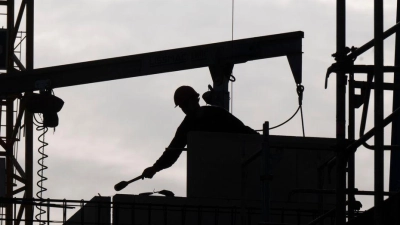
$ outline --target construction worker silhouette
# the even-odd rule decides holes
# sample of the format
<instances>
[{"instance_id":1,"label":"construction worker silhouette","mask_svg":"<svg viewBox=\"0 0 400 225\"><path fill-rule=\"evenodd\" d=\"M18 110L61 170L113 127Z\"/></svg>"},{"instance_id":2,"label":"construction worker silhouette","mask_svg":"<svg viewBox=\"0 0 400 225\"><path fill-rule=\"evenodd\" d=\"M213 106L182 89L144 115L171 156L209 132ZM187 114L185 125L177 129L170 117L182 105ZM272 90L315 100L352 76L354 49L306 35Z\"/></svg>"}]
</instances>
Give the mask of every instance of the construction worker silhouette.
<instances>
[{"instance_id":1,"label":"construction worker silhouette","mask_svg":"<svg viewBox=\"0 0 400 225\"><path fill-rule=\"evenodd\" d=\"M168 147L154 165L145 169L142 174L145 178L152 178L154 174L173 165L179 157L182 152L181 149L185 147L187 143L187 136L190 131L221 132L228 133L259 134L249 127L244 125L241 121L226 110L220 107L214 106L199 106L199 95L191 86L180 86L175 92L174 97L175 105L180 107L186 116L181 124L177 129L175 136Z\"/></svg>"}]
</instances>

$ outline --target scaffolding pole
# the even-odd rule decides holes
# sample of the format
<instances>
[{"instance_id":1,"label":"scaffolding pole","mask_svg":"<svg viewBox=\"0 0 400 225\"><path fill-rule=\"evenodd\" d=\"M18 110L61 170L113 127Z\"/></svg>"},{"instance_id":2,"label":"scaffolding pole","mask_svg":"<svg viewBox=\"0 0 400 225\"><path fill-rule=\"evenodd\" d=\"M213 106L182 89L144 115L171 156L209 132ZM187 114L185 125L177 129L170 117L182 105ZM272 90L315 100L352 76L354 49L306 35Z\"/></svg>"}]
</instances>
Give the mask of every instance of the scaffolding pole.
<instances>
[{"instance_id":1,"label":"scaffolding pole","mask_svg":"<svg viewBox=\"0 0 400 225\"><path fill-rule=\"evenodd\" d=\"M383 166L384 162L384 139L383 116L384 116L383 109L384 102L383 83L384 79L383 78L383 30L383 0L374 0L374 32L375 46L374 50L375 78L374 103L374 124L376 131L374 141L375 148L374 151L374 181L375 192L374 201L375 207L374 224L379 225L383 224L383 208L384 170Z\"/></svg>"},{"instance_id":2,"label":"scaffolding pole","mask_svg":"<svg viewBox=\"0 0 400 225\"><path fill-rule=\"evenodd\" d=\"M390 166L389 191L400 191L400 151L391 151ZM400 146L400 118L395 120L394 120L392 124L392 128L391 145L396 146ZM395 55L394 66L400 66L400 34L396 33L395 38ZM393 107L392 111L393 111L400 106L400 91L397 89L393 89ZM394 72L394 85L399 87L400 83L400 71L396 71L398 72ZM400 22L400 0L397 0L397 10L396 23Z\"/></svg>"},{"instance_id":3,"label":"scaffolding pole","mask_svg":"<svg viewBox=\"0 0 400 225\"><path fill-rule=\"evenodd\" d=\"M346 188L346 161L345 146L346 124L345 118L346 116L346 98L346 76L344 72L337 72L336 91L336 128L337 148L336 183L337 194L336 197L336 221L337 225L344 225L346 222L346 196L345 192ZM346 36L346 0L337 0L337 36L336 43L337 47L336 52L337 56L336 60L340 61L345 58Z\"/></svg>"},{"instance_id":4,"label":"scaffolding pole","mask_svg":"<svg viewBox=\"0 0 400 225\"><path fill-rule=\"evenodd\" d=\"M33 199L33 136L33 114L26 111L25 116L25 127L26 131L25 142L25 155L26 159L25 163L26 177L27 177L26 186L25 197L28 199ZM34 0L30 0L26 2L26 70L34 70ZM26 225L33 225L33 205L28 205L27 203L25 210L25 215Z\"/></svg>"}]
</instances>

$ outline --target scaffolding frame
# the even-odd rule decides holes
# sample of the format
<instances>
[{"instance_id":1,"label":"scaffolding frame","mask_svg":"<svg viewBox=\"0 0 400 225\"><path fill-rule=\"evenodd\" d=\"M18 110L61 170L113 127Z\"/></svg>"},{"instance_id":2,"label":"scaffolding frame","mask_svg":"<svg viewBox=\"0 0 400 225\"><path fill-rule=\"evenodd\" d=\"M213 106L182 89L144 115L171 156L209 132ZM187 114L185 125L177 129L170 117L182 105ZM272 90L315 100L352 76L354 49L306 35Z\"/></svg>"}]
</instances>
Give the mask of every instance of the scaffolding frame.
<instances>
[{"instance_id":1,"label":"scaffolding frame","mask_svg":"<svg viewBox=\"0 0 400 225\"><path fill-rule=\"evenodd\" d=\"M25 199L33 199L33 116L30 112L25 112L24 107L20 107L17 117L14 115L18 107L21 94L17 93L10 95L2 96L1 108L5 107L5 140L1 139L0 144L4 150L0 152L0 156L5 157L6 161L6 198L11 199L22 192ZM6 68L7 73L13 72L33 70L34 66L34 43L34 0L21 0L21 5L15 15L15 0L1 0L0 7L6 7L6 18L8 37L7 45ZM22 204L17 206L3 200L5 211L6 225L13 225L12 219L13 215L18 217L14 224L19 225L21 221L25 221L26 225L32 224L33 214L33 209L30 205ZM13 150L19 139L16 137L21 130L21 124L24 124L25 138L25 164L23 168L15 157ZM20 26L23 19L26 21L25 26L26 31L24 39L17 35L22 33ZM20 61L22 44L24 44L25 50L25 59L24 63ZM24 185L24 186L14 190L14 179ZM20 39L17 44L16 39Z\"/></svg>"},{"instance_id":2,"label":"scaffolding frame","mask_svg":"<svg viewBox=\"0 0 400 225\"><path fill-rule=\"evenodd\" d=\"M398 72L400 69L397 64L392 67L383 65L384 50L383 45L384 39L395 33L400 29L398 23L391 28L384 32L383 27L383 19L384 13L382 0L374 0L374 39L359 48L348 48L346 45L346 0L337 0L337 6L336 10L337 24L336 31L337 35L336 46L336 52L334 55L336 62L328 69L327 78L330 72L336 72L336 136L337 140L336 171L337 184L336 197L336 221L338 225L344 225L346 222L346 214L347 212L350 220L355 217L354 213L355 167L355 162L354 155L358 147L362 145L368 145L364 143L374 135L374 146L366 146L374 150L374 191L370 193L374 195L374 225L383 224L384 218L383 214L384 188L384 150L395 148L392 146L384 146L384 127L396 119L399 110L393 108L393 113L385 119L383 114L384 102L384 90L391 90L395 91L396 84L390 84L384 83L383 77L385 72ZM355 109L364 104L363 116L362 120L361 130L365 129L365 120L368 107L369 97L371 89L374 89L374 127L368 132L363 134L357 141L355 137ZM357 57L374 46L374 65L369 66L359 65L354 65L354 62ZM347 74L349 75L348 116L348 137L349 143L346 145L346 94ZM354 73L364 73L368 75L368 83L354 81ZM360 101L363 96L355 94L355 88L363 88L367 93L363 92L364 96L364 101ZM399 53L398 46L396 47L396 59ZM346 212L346 196L348 200L348 209ZM346 181L346 169L348 177Z\"/></svg>"}]
</instances>

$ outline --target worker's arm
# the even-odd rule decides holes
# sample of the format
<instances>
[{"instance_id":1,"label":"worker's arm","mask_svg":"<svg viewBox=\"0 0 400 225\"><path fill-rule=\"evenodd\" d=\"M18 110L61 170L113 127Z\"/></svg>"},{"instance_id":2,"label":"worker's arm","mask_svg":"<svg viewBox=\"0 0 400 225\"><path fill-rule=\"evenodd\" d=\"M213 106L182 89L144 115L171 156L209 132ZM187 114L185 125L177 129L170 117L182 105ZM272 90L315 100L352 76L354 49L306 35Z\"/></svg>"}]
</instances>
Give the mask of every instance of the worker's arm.
<instances>
[{"instance_id":1,"label":"worker's arm","mask_svg":"<svg viewBox=\"0 0 400 225\"><path fill-rule=\"evenodd\" d=\"M186 134L180 134L178 129L177 133L166 150L164 151L162 155L156 162L153 166L153 167L157 169L157 172L163 169L169 168L171 166L176 162L182 152L183 151L179 149L183 149L186 145L187 143L187 139Z\"/></svg>"},{"instance_id":2,"label":"worker's arm","mask_svg":"<svg viewBox=\"0 0 400 225\"><path fill-rule=\"evenodd\" d=\"M149 167L144 170L142 175L147 178L152 178L154 175L156 173L173 165L177 160L182 152L182 150L178 150L185 147L187 143L187 126L184 119L181 125L182 126L179 126L173 139L167 149L165 150L161 156L152 167Z\"/></svg>"}]
</instances>

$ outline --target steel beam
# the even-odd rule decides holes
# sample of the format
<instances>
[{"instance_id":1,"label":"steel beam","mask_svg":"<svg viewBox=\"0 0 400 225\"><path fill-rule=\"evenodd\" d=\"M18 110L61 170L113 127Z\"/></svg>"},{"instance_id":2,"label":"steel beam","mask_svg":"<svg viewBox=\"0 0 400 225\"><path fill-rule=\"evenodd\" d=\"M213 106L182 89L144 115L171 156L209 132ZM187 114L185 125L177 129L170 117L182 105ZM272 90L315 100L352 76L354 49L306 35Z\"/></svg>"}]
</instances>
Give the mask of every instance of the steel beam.
<instances>
[{"instance_id":1,"label":"steel beam","mask_svg":"<svg viewBox=\"0 0 400 225\"><path fill-rule=\"evenodd\" d=\"M295 32L252 38L198 46L127 56L93 61L59 66L39 69L29 71L27 66L27 71L10 74L5 74L0 77L0 94L15 93L38 90L38 82L47 83L50 88L55 88L106 81L148 75L190 69L205 67L222 63L236 64L259 59L292 55L302 55L302 39L304 36L304 32ZM301 69L296 68L294 73L296 83L301 83ZM295 65L301 66L301 64L291 63ZM295 57L290 59L299 59Z\"/></svg>"}]
</instances>

